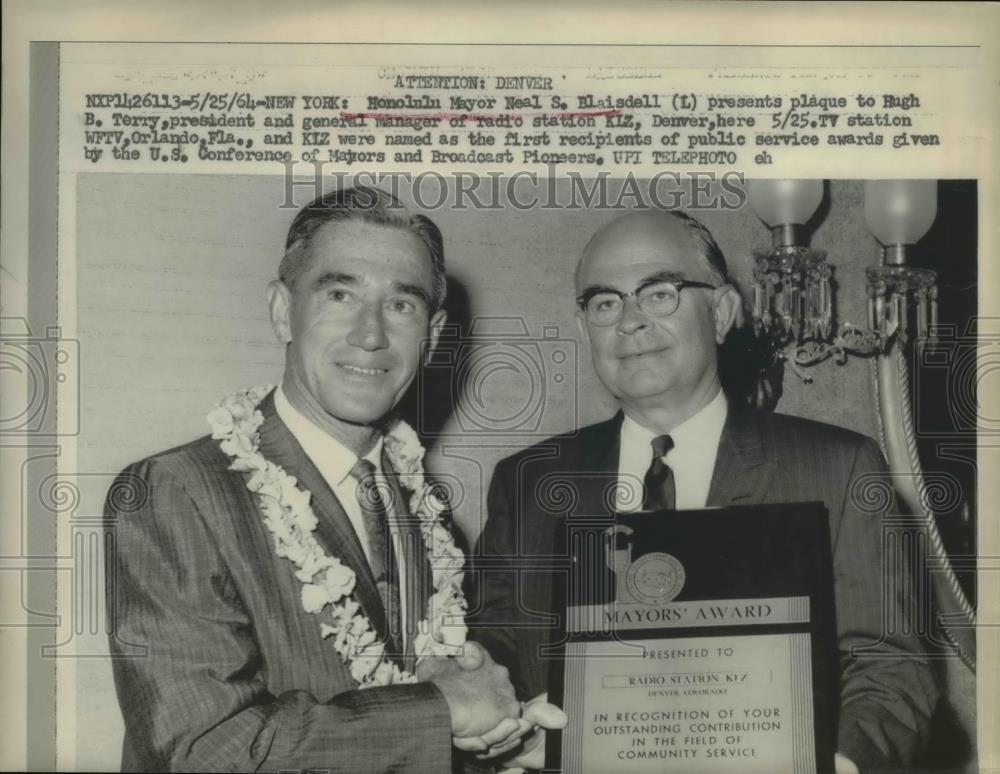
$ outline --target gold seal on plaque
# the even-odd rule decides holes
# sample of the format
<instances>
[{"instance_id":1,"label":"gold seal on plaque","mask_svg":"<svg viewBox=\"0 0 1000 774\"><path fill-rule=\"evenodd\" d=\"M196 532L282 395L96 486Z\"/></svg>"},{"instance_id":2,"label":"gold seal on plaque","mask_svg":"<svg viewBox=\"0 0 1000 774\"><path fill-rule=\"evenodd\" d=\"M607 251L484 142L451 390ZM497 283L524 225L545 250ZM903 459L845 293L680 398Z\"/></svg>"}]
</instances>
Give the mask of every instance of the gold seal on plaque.
<instances>
[{"instance_id":1,"label":"gold seal on plaque","mask_svg":"<svg viewBox=\"0 0 1000 774\"><path fill-rule=\"evenodd\" d=\"M664 604L671 601L680 593L686 578L684 568L678 559L668 554L660 552L652 552L644 555L630 565L625 575L625 582L629 592L637 601L650 605Z\"/></svg>"}]
</instances>

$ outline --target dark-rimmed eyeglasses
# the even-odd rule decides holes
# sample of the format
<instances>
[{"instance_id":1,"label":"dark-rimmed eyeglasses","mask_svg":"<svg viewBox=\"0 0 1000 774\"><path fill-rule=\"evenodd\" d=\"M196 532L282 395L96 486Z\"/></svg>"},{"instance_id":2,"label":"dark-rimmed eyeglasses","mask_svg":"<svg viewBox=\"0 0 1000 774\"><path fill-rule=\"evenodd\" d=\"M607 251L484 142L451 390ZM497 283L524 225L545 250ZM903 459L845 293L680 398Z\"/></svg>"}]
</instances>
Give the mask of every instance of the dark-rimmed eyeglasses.
<instances>
[{"instance_id":1,"label":"dark-rimmed eyeglasses","mask_svg":"<svg viewBox=\"0 0 1000 774\"><path fill-rule=\"evenodd\" d=\"M679 306L681 291L687 288L718 289L715 285L696 281L680 280L661 280L642 285L632 292L627 293L607 288L591 288L577 298L578 305L584 312L589 322L598 326L608 326L617 323L623 316L626 299L635 296L639 310L648 316L662 318L673 314Z\"/></svg>"}]
</instances>

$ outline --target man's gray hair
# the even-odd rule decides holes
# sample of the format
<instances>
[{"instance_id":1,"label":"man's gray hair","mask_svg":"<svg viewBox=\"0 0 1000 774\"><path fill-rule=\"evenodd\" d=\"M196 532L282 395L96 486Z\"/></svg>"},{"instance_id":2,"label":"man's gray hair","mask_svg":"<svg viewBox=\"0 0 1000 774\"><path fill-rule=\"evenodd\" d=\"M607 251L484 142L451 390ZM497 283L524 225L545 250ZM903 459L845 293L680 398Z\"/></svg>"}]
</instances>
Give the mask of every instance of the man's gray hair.
<instances>
[{"instance_id":1,"label":"man's gray hair","mask_svg":"<svg viewBox=\"0 0 1000 774\"><path fill-rule=\"evenodd\" d=\"M410 214L395 196L379 189L363 186L358 186L325 193L300 210L290 226L286 240L286 249L279 266L279 279L291 289L297 278L309 265L312 241L318 229L329 223L354 221L407 230L416 235L427 248L432 263L432 301L435 311L443 306L446 293L443 240L439 228L428 218L419 214Z\"/></svg>"}]
</instances>

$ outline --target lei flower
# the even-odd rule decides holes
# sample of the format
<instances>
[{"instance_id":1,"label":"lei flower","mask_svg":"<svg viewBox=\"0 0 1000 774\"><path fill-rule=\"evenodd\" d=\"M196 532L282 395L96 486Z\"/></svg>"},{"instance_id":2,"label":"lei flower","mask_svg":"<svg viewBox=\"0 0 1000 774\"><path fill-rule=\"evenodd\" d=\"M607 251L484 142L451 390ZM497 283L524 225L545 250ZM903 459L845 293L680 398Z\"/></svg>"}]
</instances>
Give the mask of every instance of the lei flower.
<instances>
[{"instance_id":1,"label":"lei flower","mask_svg":"<svg viewBox=\"0 0 1000 774\"><path fill-rule=\"evenodd\" d=\"M348 667L353 678L361 688L416 681L416 676L388 659L372 625L353 596L356 580L354 571L326 552L313 535L318 523L310 503L311 494L297 485L297 479L261 455L259 429L264 419L257 406L274 387L267 385L241 390L223 399L207 416L213 439L219 440L221 450L234 459L229 469L245 474L247 488L256 494L262 520L273 536L276 554L296 565L296 578L302 583L301 604L307 612L319 616L321 636L329 640ZM418 517L427 555L432 568L433 590L424 619L419 622L413 645L418 661L429 656L451 656L457 653L467 636L464 621L466 603L461 591L464 557L441 518L447 506L425 479L423 465L424 450L412 428L397 418L385 437L385 449L402 485L409 493L410 512Z\"/></svg>"}]
</instances>

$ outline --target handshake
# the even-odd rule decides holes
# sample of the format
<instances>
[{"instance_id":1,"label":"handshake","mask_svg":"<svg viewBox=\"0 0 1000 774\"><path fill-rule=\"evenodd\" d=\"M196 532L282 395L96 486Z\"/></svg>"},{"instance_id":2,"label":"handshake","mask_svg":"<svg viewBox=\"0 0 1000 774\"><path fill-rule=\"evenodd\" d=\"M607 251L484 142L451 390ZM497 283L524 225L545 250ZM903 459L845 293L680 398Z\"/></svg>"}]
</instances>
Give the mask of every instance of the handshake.
<instances>
[{"instance_id":1,"label":"handshake","mask_svg":"<svg viewBox=\"0 0 1000 774\"><path fill-rule=\"evenodd\" d=\"M548 703L545 693L522 705L517 701L505 667L498 665L478 643L467 642L461 655L455 658L428 659L417 665L418 680L434 683L444 696L449 706L454 746L460 750L477 753L477 758L495 760L501 767L537 769L544 767L544 733L546 729L562 729L568 720L562 710Z\"/></svg>"}]
</instances>

